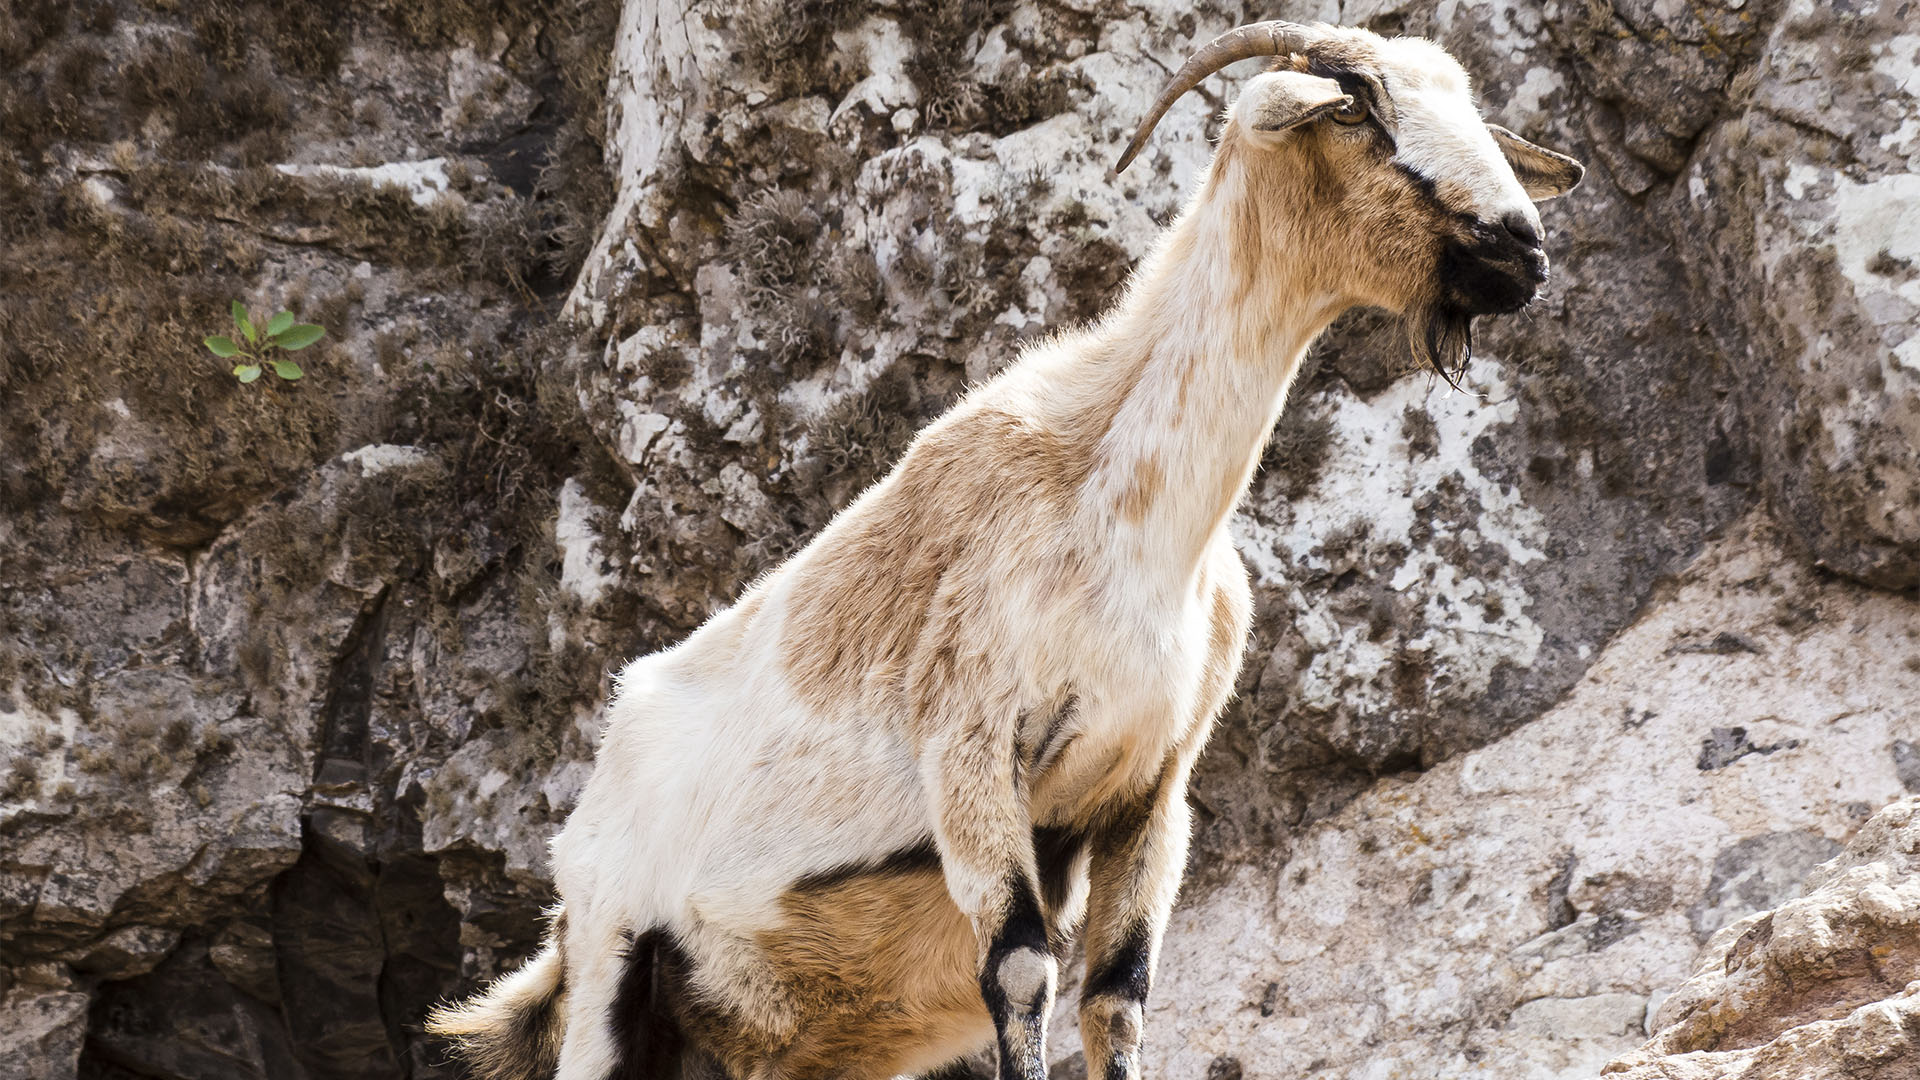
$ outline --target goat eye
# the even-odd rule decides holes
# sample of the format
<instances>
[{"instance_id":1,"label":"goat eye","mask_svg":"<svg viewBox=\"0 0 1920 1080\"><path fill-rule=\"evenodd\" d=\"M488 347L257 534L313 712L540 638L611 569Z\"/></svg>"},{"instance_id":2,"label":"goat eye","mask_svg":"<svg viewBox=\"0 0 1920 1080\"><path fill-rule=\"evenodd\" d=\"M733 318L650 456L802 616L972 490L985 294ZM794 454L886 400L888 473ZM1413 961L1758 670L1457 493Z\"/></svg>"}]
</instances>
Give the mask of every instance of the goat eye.
<instances>
[{"instance_id":1,"label":"goat eye","mask_svg":"<svg viewBox=\"0 0 1920 1080\"><path fill-rule=\"evenodd\" d=\"M1357 95L1353 95L1348 98L1348 104L1334 110L1331 115L1336 122L1346 125L1356 125L1365 121L1367 117L1367 107L1363 100Z\"/></svg>"}]
</instances>

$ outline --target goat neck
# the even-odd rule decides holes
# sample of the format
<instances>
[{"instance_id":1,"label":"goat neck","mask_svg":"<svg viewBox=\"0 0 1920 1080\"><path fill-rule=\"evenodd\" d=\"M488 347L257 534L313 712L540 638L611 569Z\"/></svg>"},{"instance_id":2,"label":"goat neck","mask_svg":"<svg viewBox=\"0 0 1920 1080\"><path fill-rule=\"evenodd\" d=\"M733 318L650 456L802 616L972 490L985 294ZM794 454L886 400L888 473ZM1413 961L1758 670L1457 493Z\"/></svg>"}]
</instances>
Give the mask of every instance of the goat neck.
<instances>
[{"instance_id":1,"label":"goat neck","mask_svg":"<svg viewBox=\"0 0 1920 1080\"><path fill-rule=\"evenodd\" d=\"M1086 525L1114 537L1121 553L1173 585L1190 579L1245 492L1306 350L1316 335L1348 304L1314 267L1305 217L1295 207L1254 198L1228 142L1190 205L1136 272L1123 301L1093 331L1103 347L1085 351L1083 370L1072 374L1112 405L1111 422L1098 434L1080 510Z\"/></svg>"}]
</instances>

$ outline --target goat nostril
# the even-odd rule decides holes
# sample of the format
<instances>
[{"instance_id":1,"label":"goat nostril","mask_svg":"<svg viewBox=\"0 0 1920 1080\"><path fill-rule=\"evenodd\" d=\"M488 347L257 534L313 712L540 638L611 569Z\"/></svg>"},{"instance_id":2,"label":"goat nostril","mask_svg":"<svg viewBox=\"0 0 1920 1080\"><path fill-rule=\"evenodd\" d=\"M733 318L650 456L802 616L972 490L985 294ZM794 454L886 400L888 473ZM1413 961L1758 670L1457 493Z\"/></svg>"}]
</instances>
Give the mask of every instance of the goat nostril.
<instances>
[{"instance_id":1,"label":"goat nostril","mask_svg":"<svg viewBox=\"0 0 1920 1080\"><path fill-rule=\"evenodd\" d=\"M1513 238L1533 248L1540 247L1541 238L1537 229L1524 213L1513 210L1502 217L1502 225Z\"/></svg>"}]
</instances>

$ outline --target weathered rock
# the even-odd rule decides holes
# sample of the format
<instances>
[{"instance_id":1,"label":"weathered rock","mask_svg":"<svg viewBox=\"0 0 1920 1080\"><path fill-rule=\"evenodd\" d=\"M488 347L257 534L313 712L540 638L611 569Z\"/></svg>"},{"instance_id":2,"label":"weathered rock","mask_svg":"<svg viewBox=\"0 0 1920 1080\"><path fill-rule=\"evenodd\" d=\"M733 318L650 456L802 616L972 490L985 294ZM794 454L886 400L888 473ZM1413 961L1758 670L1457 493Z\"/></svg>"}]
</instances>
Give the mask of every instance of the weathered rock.
<instances>
[{"instance_id":1,"label":"weathered rock","mask_svg":"<svg viewBox=\"0 0 1920 1080\"><path fill-rule=\"evenodd\" d=\"M595 476L536 389L554 292L565 288L604 203L598 135L610 6L571 3L499 4L44 3L34 0L0 11L0 204L0 521L0 987L10 990L5 1034L37 1057L20 1075L331 1076L384 1062L384 1075L432 1076L439 1063L417 1037L421 1009L455 987L463 955L451 888L501 949L519 949L544 898L538 886L504 880L491 853L462 848L440 861L420 857L422 782L474 728L526 730L540 703L600 696L601 667L569 664L583 646L551 628L539 589L558 564L547 516L565 475ZM262 314L285 307L327 328L297 383L240 384L202 345L237 297ZM276 881L318 881L330 864L369 886L276 904ZM327 935L338 923L362 930L363 965L333 965ZM336 1038L334 1018L366 1038Z\"/></svg>"},{"instance_id":2,"label":"weathered rock","mask_svg":"<svg viewBox=\"0 0 1920 1080\"><path fill-rule=\"evenodd\" d=\"M1760 65L1745 76L1751 97L1704 141L1671 196L1670 218L1703 226L1686 254L1737 315L1736 348L1743 349L1761 479L1792 535L1824 566L1892 589L1920 585L1920 269L1920 83L1914 79L1920 46L1911 33L1911 12L1899 3L1832 4L1791 0L1765 42Z\"/></svg>"},{"instance_id":3,"label":"weathered rock","mask_svg":"<svg viewBox=\"0 0 1920 1080\"><path fill-rule=\"evenodd\" d=\"M258 1080L316 1074L299 1055L277 1010L265 1002L248 996L223 979L207 977L208 957L204 943L190 938L155 971L134 979L105 983L99 990L87 1034L86 1056L81 1065L81 1075L95 1074L176 1077L218 1076ZM332 1001L306 999L301 1010L331 1011ZM390 1068L383 1075L397 1075Z\"/></svg>"},{"instance_id":4,"label":"weathered rock","mask_svg":"<svg viewBox=\"0 0 1920 1080\"><path fill-rule=\"evenodd\" d=\"M1881 811L1860 829L1841 855L1822 866L1807 879L1805 896L1723 927L1701 953L1693 976L1665 999L1649 1023L1655 1036L1644 1046L1611 1062L1603 1072L1630 1080L1820 1077L1890 1080L1920 1073L1920 798L1907 798Z\"/></svg>"},{"instance_id":5,"label":"weathered rock","mask_svg":"<svg viewBox=\"0 0 1920 1080\"><path fill-rule=\"evenodd\" d=\"M1189 890L1169 932L1148 1020L1148 1057L1157 1076L1200 1076L1219 1054L1238 1058L1247 1077L1380 1075L1586 1077L1645 1040L1648 1014L1679 1015L1659 1002L1693 970L1701 932L1717 933L1703 957L1727 953L1726 926L1799 896L1807 855L1832 853L1874 809L1902 795L1892 744L1913 734L1920 691L1912 602L1816 577L1792 564L1767 528L1744 523L1716 542L1635 623L1612 642L1561 704L1507 737L1415 776L1385 779L1294 837L1288 860L1212 872L1216 884ZM1920 951L1909 938L1919 907L1904 895L1848 878L1855 932L1840 921L1803 962L1839 977L1848 935L1877 937L1889 983L1873 983L1875 1000L1900 988ZM1816 890L1846 874L1896 876L1897 862L1877 871L1842 869L1906 842L1890 840L1900 819L1892 811L1810 883ZM1701 752L1731 725L1775 751L1703 762ZM1747 644L1730 652L1699 648L1726 634ZM1755 1000L1753 1020L1764 1024L1774 1006ZM1075 1049L1063 1032L1054 1048L1063 1057ZM1055 1024L1071 1029L1071 1009L1061 1009Z\"/></svg>"},{"instance_id":6,"label":"weathered rock","mask_svg":"<svg viewBox=\"0 0 1920 1080\"><path fill-rule=\"evenodd\" d=\"M6 1076L59 1078L74 1075L86 1029L89 995L70 989L52 989L26 984L12 986L0 1000L0 1069Z\"/></svg>"}]
</instances>

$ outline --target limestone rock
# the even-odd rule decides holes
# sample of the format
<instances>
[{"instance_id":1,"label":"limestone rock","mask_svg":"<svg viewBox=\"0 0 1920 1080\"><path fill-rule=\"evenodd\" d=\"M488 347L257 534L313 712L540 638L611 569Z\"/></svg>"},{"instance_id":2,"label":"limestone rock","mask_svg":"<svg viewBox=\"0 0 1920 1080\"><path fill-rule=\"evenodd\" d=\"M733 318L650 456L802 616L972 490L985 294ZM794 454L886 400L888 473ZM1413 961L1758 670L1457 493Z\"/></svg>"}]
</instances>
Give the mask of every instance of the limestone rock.
<instances>
[{"instance_id":1,"label":"limestone rock","mask_svg":"<svg viewBox=\"0 0 1920 1080\"><path fill-rule=\"evenodd\" d=\"M1796 963L1839 986L1872 955L1890 981L1861 981L1873 1001L1896 993L1920 958L1905 832L1915 810L1909 798L1865 828L1871 811L1903 795L1893 745L1911 736L1919 690L1911 601L1817 578L1791 564L1768 528L1745 522L1709 548L1639 620L1612 642L1562 703L1507 737L1419 774L1385 779L1295 836L1289 858L1217 871L1186 892L1169 932L1149 1012L1147 1056L1157 1076L1199 1076L1222 1054L1238 1060L1246 1077L1394 1075L1571 1079L1596 1074L1609 1061L1683 1014L1690 988L1666 998L1694 969L1702 932L1713 936L1700 964L1710 973L1765 909L1806 912ZM1851 847L1810 881L1811 897L1798 902L1809 854L1830 854L1852 837ZM1796 999L1754 1000L1753 1023L1792 1017ZM1730 727L1744 732L1745 754L1706 754ZM1847 617L1797 624L1787 612L1800 602ZM1804 978L1790 969L1768 983L1764 956L1748 976L1776 989ZM1723 634L1748 643L1732 653L1700 649ZM1054 1021L1071 1030L1070 1008Z\"/></svg>"},{"instance_id":2,"label":"limestone rock","mask_svg":"<svg viewBox=\"0 0 1920 1080\"><path fill-rule=\"evenodd\" d=\"M12 987L0 1000L0 1069L6 1076L59 1078L74 1075L86 1030L86 1015L90 999L86 993L67 989L50 989L23 984Z\"/></svg>"},{"instance_id":3,"label":"limestone rock","mask_svg":"<svg viewBox=\"0 0 1920 1080\"><path fill-rule=\"evenodd\" d=\"M1696 1078L1822 1077L1874 1079L1912 1076L1920 1069L1920 798L1908 798L1886 807L1861 828L1842 854L1818 868L1806 882L1806 895L1722 928L1702 952L1693 975L1666 999L1650 1022L1655 1035L1645 1046L1610 1063L1604 1072L1631 1080L1692 1080Z\"/></svg>"},{"instance_id":4,"label":"limestone rock","mask_svg":"<svg viewBox=\"0 0 1920 1080\"><path fill-rule=\"evenodd\" d=\"M1757 67L1747 74L1751 97L1705 139L1671 196L1674 215L1705 224L1688 258L1722 289L1740 317L1740 334L1757 362L1748 367L1763 481L1795 538L1825 566L1893 589L1920 584L1920 270L1920 178L1920 83L1913 78L1920 59L1907 10L1895 2L1841 5L1791 0L1772 29Z\"/></svg>"}]
</instances>

